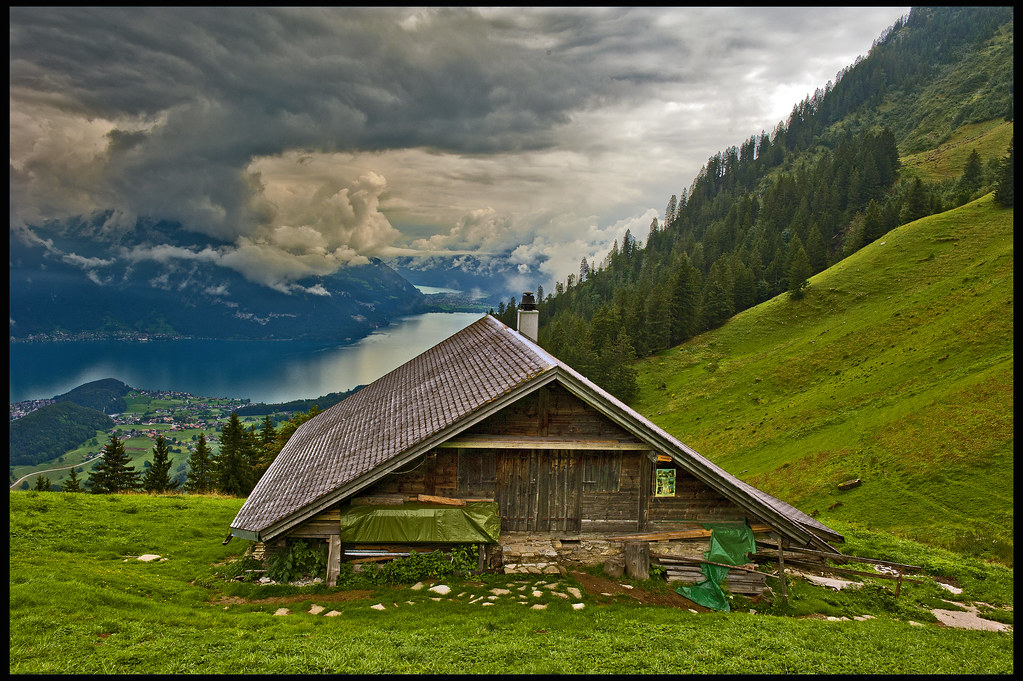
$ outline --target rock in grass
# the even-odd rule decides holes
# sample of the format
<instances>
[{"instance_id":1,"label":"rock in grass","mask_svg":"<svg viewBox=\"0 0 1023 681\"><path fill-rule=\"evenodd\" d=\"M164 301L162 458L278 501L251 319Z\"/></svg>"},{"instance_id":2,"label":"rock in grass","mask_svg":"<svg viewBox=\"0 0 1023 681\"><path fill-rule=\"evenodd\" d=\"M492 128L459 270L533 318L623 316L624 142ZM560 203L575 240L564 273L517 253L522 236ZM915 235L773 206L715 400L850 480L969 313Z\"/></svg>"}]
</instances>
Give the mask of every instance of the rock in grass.
<instances>
[{"instance_id":1,"label":"rock in grass","mask_svg":"<svg viewBox=\"0 0 1023 681\"><path fill-rule=\"evenodd\" d=\"M441 584L436 586L430 587L429 591L435 592L440 595L445 595L449 594L451 590L449 586Z\"/></svg>"},{"instance_id":2,"label":"rock in grass","mask_svg":"<svg viewBox=\"0 0 1023 681\"><path fill-rule=\"evenodd\" d=\"M285 616L290 614L290 610L286 608L280 608L273 614L276 616Z\"/></svg>"},{"instance_id":3,"label":"rock in grass","mask_svg":"<svg viewBox=\"0 0 1023 681\"><path fill-rule=\"evenodd\" d=\"M325 608L316 604L312 604L309 610L308 609L309 614L315 615L319 614L325 610Z\"/></svg>"},{"instance_id":4,"label":"rock in grass","mask_svg":"<svg viewBox=\"0 0 1023 681\"><path fill-rule=\"evenodd\" d=\"M372 606L371 605L371 609L378 610L385 610L385 606L381 603L379 603Z\"/></svg>"}]
</instances>

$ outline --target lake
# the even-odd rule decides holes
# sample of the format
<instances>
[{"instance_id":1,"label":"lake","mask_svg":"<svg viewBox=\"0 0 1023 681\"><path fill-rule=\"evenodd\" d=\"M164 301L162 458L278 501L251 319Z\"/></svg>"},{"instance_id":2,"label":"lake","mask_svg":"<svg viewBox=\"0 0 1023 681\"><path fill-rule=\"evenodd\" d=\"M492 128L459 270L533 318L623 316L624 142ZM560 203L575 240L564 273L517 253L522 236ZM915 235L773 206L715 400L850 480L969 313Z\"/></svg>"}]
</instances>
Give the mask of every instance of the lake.
<instances>
[{"instance_id":1,"label":"lake","mask_svg":"<svg viewBox=\"0 0 1023 681\"><path fill-rule=\"evenodd\" d=\"M148 342L98 341L30 343L10 343L10 370L9 389L11 402L49 398L95 379L115 378L134 388L153 390L174 390L200 396L248 398L255 402L277 403L298 399L313 398L369 383L481 318L481 313L427 313L402 318L351 345L342 345L308 341L153 340Z\"/></svg>"}]
</instances>

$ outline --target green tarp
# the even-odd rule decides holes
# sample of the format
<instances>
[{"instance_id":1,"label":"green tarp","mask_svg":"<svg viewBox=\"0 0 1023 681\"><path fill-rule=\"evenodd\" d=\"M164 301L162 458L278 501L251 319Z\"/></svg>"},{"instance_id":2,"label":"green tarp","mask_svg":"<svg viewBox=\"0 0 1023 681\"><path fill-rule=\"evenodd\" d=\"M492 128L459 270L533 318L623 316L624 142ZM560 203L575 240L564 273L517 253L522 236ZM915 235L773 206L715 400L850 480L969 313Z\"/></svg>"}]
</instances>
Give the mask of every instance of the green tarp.
<instances>
[{"instance_id":1,"label":"green tarp","mask_svg":"<svg viewBox=\"0 0 1023 681\"><path fill-rule=\"evenodd\" d=\"M470 502L463 506L457 506L423 503L407 503L397 506L353 506L342 511L340 525L340 540L346 543L496 543L500 534L500 521L497 502Z\"/></svg>"},{"instance_id":2,"label":"green tarp","mask_svg":"<svg viewBox=\"0 0 1023 681\"><path fill-rule=\"evenodd\" d=\"M735 523L704 524L704 528L712 531L709 550L704 553L704 558L709 561L731 565L741 565L747 562L746 554L755 552L755 542L753 533L750 527L744 523L740 525ZM714 565L702 564L701 571L707 578L695 585L679 587L676 592L698 604L715 610L727 612L730 608L726 597L720 586L728 575L728 568Z\"/></svg>"}]
</instances>

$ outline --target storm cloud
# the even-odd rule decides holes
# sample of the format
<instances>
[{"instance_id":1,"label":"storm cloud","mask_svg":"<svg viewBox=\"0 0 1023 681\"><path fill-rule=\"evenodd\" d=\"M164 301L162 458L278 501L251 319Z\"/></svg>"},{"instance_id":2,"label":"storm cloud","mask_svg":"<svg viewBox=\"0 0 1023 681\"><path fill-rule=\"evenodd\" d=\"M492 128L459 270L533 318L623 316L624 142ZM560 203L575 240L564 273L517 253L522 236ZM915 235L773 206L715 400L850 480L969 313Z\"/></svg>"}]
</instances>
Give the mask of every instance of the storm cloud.
<instances>
[{"instance_id":1,"label":"storm cloud","mask_svg":"<svg viewBox=\"0 0 1023 681\"><path fill-rule=\"evenodd\" d=\"M112 229L141 217L179 222L183 229L219 240L218 262L274 289L287 290L301 277L388 254L424 252L514 253L521 272L545 284L574 270L581 256L598 259L627 228L640 238L671 195L689 184L709 155L778 124L796 103L867 51L875 38L908 8L656 8L652 9L440 8L14 8L10 9L11 225L40 231L45 222L113 210ZM177 251L185 259L210 250Z\"/></svg>"}]
</instances>

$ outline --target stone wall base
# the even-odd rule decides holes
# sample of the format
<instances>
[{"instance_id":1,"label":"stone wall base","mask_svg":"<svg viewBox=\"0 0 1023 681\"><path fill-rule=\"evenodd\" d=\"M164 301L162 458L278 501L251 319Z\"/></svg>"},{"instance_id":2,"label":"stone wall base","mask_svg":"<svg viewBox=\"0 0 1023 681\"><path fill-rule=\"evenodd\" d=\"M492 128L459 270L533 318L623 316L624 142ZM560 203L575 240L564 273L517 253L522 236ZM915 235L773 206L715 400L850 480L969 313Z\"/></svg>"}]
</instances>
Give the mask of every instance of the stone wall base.
<instances>
[{"instance_id":1,"label":"stone wall base","mask_svg":"<svg viewBox=\"0 0 1023 681\"><path fill-rule=\"evenodd\" d=\"M576 564L584 566L601 565L609 558L623 554L625 543L620 541L611 541L600 535L577 535L569 537L547 533L506 532L501 535L499 548L500 556L494 556L494 565L535 566L542 564ZM709 539L697 540L675 540L650 542L650 554L656 554L701 558L709 546Z\"/></svg>"}]
</instances>

